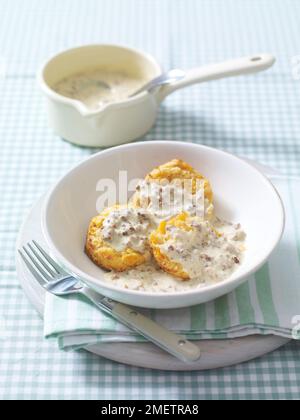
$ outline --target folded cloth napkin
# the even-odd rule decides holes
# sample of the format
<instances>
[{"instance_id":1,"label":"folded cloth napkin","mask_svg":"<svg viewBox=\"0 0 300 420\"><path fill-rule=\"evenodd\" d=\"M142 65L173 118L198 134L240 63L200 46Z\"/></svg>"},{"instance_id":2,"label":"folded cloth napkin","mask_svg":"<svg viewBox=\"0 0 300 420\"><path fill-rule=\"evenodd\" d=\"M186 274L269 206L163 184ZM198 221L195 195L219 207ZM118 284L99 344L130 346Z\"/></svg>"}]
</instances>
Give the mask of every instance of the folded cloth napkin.
<instances>
[{"instance_id":1,"label":"folded cloth napkin","mask_svg":"<svg viewBox=\"0 0 300 420\"><path fill-rule=\"evenodd\" d=\"M249 277L247 281L231 293L208 303L188 308L169 310L145 310L141 311L171 330L181 333L189 339L231 338L257 334L272 334L292 338L292 332L300 312L300 179L275 176L271 180L279 192L284 202L286 213L286 225L283 239L266 264L257 272ZM74 296L67 298L60 298L47 293L44 317L44 333L46 338L54 338L58 340L59 347L65 349L77 349L101 342L129 342L144 341L143 338L96 308L82 297Z\"/></svg>"}]
</instances>

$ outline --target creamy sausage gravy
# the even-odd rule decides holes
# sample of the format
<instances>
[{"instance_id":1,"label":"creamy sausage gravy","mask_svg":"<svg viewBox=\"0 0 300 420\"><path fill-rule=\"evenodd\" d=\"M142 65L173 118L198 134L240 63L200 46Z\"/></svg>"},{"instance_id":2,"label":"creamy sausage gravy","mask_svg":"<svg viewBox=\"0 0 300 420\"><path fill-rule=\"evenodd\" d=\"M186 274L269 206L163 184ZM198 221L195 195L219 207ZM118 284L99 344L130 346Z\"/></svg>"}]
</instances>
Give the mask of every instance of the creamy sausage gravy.
<instances>
[{"instance_id":1,"label":"creamy sausage gravy","mask_svg":"<svg viewBox=\"0 0 300 420\"><path fill-rule=\"evenodd\" d=\"M53 86L53 89L58 93L64 96L81 101L89 108L94 110L100 108L109 103L121 101L128 98L132 94L145 84L147 81L141 78L131 76L125 73L119 72L115 72L98 69L83 73L77 74L64 78Z\"/></svg>"},{"instance_id":2,"label":"creamy sausage gravy","mask_svg":"<svg viewBox=\"0 0 300 420\"><path fill-rule=\"evenodd\" d=\"M205 208L205 199L200 195L187 200L187 206L193 207L182 207L183 202L173 196L173 205L168 207L161 207L159 197L163 194L169 193L167 185L158 184L152 188L152 195L145 197L147 208L130 208L113 212L104 222L101 233L104 239L110 243L116 250L120 251L129 247L142 253L149 249L148 238L152 230L156 228L161 220L167 219L183 211L188 211L193 218L192 231L184 231L173 226L168 227L171 238L161 246L161 251L171 259L181 264L183 268L190 276L190 280L184 281L162 271L153 259L145 264L130 270L121 273L113 272L106 273L104 276L107 281L123 288L157 293L183 291L197 288L224 280L229 277L232 272L239 267L242 261L245 248L246 235L240 224L234 224L213 216L209 222L203 217L198 216L194 207L194 203ZM137 191L141 192L143 184L139 184ZM176 197L180 197L179 191Z\"/></svg>"}]
</instances>

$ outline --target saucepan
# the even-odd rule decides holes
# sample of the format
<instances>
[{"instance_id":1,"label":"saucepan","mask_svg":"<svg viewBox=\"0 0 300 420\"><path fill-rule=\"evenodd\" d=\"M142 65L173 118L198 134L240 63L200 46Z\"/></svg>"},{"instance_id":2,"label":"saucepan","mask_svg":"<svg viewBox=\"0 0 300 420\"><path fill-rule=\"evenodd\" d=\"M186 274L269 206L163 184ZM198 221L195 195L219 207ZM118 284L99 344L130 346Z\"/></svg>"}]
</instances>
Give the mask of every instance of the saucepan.
<instances>
[{"instance_id":1,"label":"saucepan","mask_svg":"<svg viewBox=\"0 0 300 420\"><path fill-rule=\"evenodd\" d=\"M254 73L268 69L275 62L275 58L269 54L259 54L181 71L179 80L172 80L167 84L163 84L151 89L146 89L135 95L116 102L111 102L97 109L90 109L81 101L59 94L54 90L54 86L60 81L74 75L83 73L91 70L104 68L117 72L125 72L130 75L137 75L140 79L148 82L163 74L162 69L155 59L149 55L136 49L115 45L107 45L99 44L83 46L67 50L54 56L43 65L38 75L39 83L46 97L50 125L59 136L75 144L93 147L108 147L128 142L141 137L147 133L154 124L161 102L169 95L179 89L198 83L229 77Z\"/></svg>"}]
</instances>

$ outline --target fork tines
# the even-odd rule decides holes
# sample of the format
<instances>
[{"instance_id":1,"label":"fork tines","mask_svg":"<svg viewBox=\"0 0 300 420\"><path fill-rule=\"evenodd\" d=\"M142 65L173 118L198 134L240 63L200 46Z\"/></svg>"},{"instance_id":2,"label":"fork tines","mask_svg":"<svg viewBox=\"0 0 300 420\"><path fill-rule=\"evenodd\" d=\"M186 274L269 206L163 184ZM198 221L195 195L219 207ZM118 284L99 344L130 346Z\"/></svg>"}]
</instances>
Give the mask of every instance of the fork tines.
<instances>
[{"instance_id":1,"label":"fork tines","mask_svg":"<svg viewBox=\"0 0 300 420\"><path fill-rule=\"evenodd\" d=\"M54 279L59 275L64 273L63 269L56 263L36 241L32 240L32 241L23 246L21 250L19 249L18 251L28 268L33 275L42 286L46 281L50 281Z\"/></svg>"}]
</instances>

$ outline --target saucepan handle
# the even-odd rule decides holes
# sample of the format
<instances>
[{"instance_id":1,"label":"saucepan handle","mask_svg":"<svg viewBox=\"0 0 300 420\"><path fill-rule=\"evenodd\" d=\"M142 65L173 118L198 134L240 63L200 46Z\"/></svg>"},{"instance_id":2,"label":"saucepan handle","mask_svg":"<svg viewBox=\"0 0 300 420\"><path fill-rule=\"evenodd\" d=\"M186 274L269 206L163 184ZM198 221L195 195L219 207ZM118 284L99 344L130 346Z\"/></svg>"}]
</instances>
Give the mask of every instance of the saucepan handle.
<instances>
[{"instance_id":1,"label":"saucepan handle","mask_svg":"<svg viewBox=\"0 0 300 420\"><path fill-rule=\"evenodd\" d=\"M250 56L231 60L192 69L186 71L186 75L183 79L166 86L161 87L156 93L157 98L159 102L172 93L177 90L191 85L203 82L225 78L235 76L250 74L265 70L271 67L275 61L275 57L270 54L258 54Z\"/></svg>"}]
</instances>

